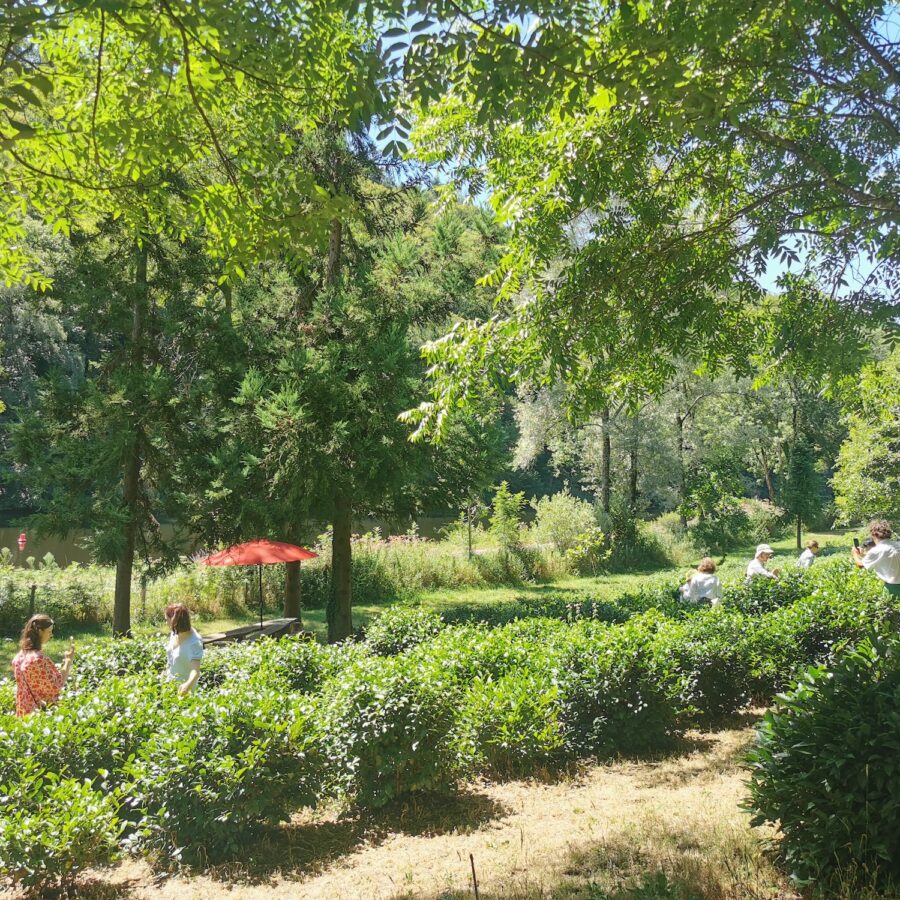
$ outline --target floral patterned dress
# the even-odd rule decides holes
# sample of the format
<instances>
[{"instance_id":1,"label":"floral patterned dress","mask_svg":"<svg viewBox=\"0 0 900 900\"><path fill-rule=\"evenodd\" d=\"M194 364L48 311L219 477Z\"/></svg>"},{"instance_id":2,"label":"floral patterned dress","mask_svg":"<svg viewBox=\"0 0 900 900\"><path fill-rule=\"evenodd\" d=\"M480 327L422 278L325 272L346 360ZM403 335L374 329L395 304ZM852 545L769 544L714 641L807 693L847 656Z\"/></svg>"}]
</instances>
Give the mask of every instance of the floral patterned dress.
<instances>
[{"instance_id":1,"label":"floral patterned dress","mask_svg":"<svg viewBox=\"0 0 900 900\"><path fill-rule=\"evenodd\" d=\"M24 716L56 700L60 693L64 681L62 673L52 661L40 651L31 650L18 653L12 662L16 683L16 716Z\"/></svg>"}]
</instances>

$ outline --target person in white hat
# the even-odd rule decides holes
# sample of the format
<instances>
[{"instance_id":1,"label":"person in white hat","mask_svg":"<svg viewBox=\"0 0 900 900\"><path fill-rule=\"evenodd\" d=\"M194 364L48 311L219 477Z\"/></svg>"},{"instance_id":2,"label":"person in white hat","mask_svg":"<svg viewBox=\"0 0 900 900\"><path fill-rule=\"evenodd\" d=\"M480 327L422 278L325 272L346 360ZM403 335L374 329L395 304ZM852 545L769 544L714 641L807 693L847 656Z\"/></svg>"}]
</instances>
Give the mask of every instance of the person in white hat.
<instances>
[{"instance_id":1,"label":"person in white hat","mask_svg":"<svg viewBox=\"0 0 900 900\"><path fill-rule=\"evenodd\" d=\"M774 555L774 550L767 544L764 543L757 546L754 559L749 563L747 567L745 583L749 584L754 578L761 577L769 579L777 579L780 573L778 569L771 570L767 569L766 564L770 558Z\"/></svg>"}]
</instances>

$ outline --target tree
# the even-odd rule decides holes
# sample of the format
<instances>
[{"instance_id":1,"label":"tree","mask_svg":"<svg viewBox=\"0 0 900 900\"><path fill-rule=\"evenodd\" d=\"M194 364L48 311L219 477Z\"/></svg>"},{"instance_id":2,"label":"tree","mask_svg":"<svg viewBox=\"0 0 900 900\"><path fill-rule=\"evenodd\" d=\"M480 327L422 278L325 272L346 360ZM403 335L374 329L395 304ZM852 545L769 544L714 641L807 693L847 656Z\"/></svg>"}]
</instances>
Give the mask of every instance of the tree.
<instances>
[{"instance_id":1,"label":"tree","mask_svg":"<svg viewBox=\"0 0 900 900\"><path fill-rule=\"evenodd\" d=\"M809 442L802 435L789 446L786 480L782 496L782 503L788 516L794 519L796 524L796 546L798 550L802 549L802 527L805 523L808 527L818 519L822 510L822 479L816 469L816 461L813 449Z\"/></svg>"},{"instance_id":2,"label":"tree","mask_svg":"<svg viewBox=\"0 0 900 900\"><path fill-rule=\"evenodd\" d=\"M410 88L420 100L416 147L429 160L463 159L456 172L491 191L495 209L511 229L512 246L495 276L500 300L518 298L495 316L427 349L435 378L433 406L422 407L417 418L425 432L436 431L440 414L484 393L499 378L521 379L546 371L578 388L575 399L597 411L626 383L654 393L672 376L678 356L748 374L752 348L774 348L778 358L803 355L831 366L840 358L818 348L859 343L874 320L889 322L899 271L897 45L888 38L881 3L840 4L668 2L583 4L455 3L450 7L422 2L411 7L432 17L427 39L416 40L405 60ZM774 260L793 265L810 277L784 278L780 288L789 298L776 327L756 313L765 300L757 277ZM872 269L860 283L843 287L857 258ZM580 221L589 238L573 247L569 232Z\"/></svg>"},{"instance_id":3,"label":"tree","mask_svg":"<svg viewBox=\"0 0 900 900\"><path fill-rule=\"evenodd\" d=\"M45 288L46 279L21 247L23 214L31 208L56 228L65 230L119 214L139 233L166 233L177 238L202 235L208 255L220 261L220 276L239 277L251 261L289 245L298 257L320 243L341 201L322 191L308 172L290 164L295 135L330 121L358 129L385 112L388 80L370 32L350 4L346 9L292 0L260 6L246 2L200 7L185 0L170 0L158 6L120 0L97 5L75 0L53 4L13 3L6 7L0 29L3 51L0 61L0 169L9 197L0 220L0 273L7 281L24 279ZM173 192L189 170L189 185Z\"/></svg>"},{"instance_id":4,"label":"tree","mask_svg":"<svg viewBox=\"0 0 900 900\"><path fill-rule=\"evenodd\" d=\"M33 518L39 531L66 537L73 529L88 531L96 560L116 565L113 629L118 636L131 632L130 604L133 569L136 556L148 567L165 568L177 559L178 540L168 543L162 539L157 518L166 514L178 520L179 496L171 480L175 460L182 454L193 430L193 395L205 372L198 364L198 349L215 330L215 313L196 301L214 279L204 267L205 258L193 247L149 238L136 249L129 233L110 222L90 239L79 238L55 274L54 298L68 311L72 330L89 336L80 364L87 376L73 381L58 369L50 371L38 384L36 402L16 409L20 420L12 429L12 454L37 512Z\"/></svg>"},{"instance_id":5,"label":"tree","mask_svg":"<svg viewBox=\"0 0 900 900\"><path fill-rule=\"evenodd\" d=\"M840 448L837 467L832 482L842 519L848 524L880 516L897 521L900 516L900 349L894 349L886 358L869 366L861 373L857 388L848 395L845 414L850 433Z\"/></svg>"}]
</instances>

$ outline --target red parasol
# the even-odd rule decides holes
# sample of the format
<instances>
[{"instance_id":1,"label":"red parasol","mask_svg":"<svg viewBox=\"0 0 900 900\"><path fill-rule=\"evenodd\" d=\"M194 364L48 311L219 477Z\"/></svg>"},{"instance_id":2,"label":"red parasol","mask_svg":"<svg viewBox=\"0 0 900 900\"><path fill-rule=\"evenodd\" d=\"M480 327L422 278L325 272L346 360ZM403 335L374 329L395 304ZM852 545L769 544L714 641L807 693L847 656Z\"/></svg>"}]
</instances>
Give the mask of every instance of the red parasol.
<instances>
[{"instance_id":1,"label":"red parasol","mask_svg":"<svg viewBox=\"0 0 900 900\"><path fill-rule=\"evenodd\" d=\"M200 560L202 564L210 566L253 565L258 566L260 606L260 629L263 629L263 616L262 565L307 560L317 557L316 553L295 545L283 542L261 539L233 546Z\"/></svg>"}]
</instances>

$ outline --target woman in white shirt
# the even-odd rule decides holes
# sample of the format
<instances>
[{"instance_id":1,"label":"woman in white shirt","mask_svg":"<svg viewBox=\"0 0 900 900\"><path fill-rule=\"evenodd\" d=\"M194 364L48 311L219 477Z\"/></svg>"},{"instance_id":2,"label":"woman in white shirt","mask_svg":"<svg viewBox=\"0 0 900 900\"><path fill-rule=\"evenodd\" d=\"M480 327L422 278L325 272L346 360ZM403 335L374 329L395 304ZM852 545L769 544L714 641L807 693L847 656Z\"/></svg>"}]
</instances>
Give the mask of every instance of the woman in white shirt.
<instances>
[{"instance_id":1,"label":"woman in white shirt","mask_svg":"<svg viewBox=\"0 0 900 900\"><path fill-rule=\"evenodd\" d=\"M868 528L875 545L865 553L855 546L852 550L852 557L857 566L873 571L884 584L887 591L893 596L900 596L900 542L890 540L892 533L889 523L883 520L872 521Z\"/></svg>"},{"instance_id":2,"label":"woman in white shirt","mask_svg":"<svg viewBox=\"0 0 900 900\"><path fill-rule=\"evenodd\" d=\"M179 694L185 697L193 688L199 679L201 662L203 655L203 645L201 635L191 627L189 610L182 604L176 604L165 607L165 617L171 633L167 648L167 677L180 683Z\"/></svg>"},{"instance_id":3,"label":"woman in white shirt","mask_svg":"<svg viewBox=\"0 0 900 900\"><path fill-rule=\"evenodd\" d=\"M695 572L681 589L682 597L689 602L697 604L706 600L713 606L718 605L722 598L722 587L719 578L715 575L716 567L714 560L709 557L705 557L700 562Z\"/></svg>"}]
</instances>

